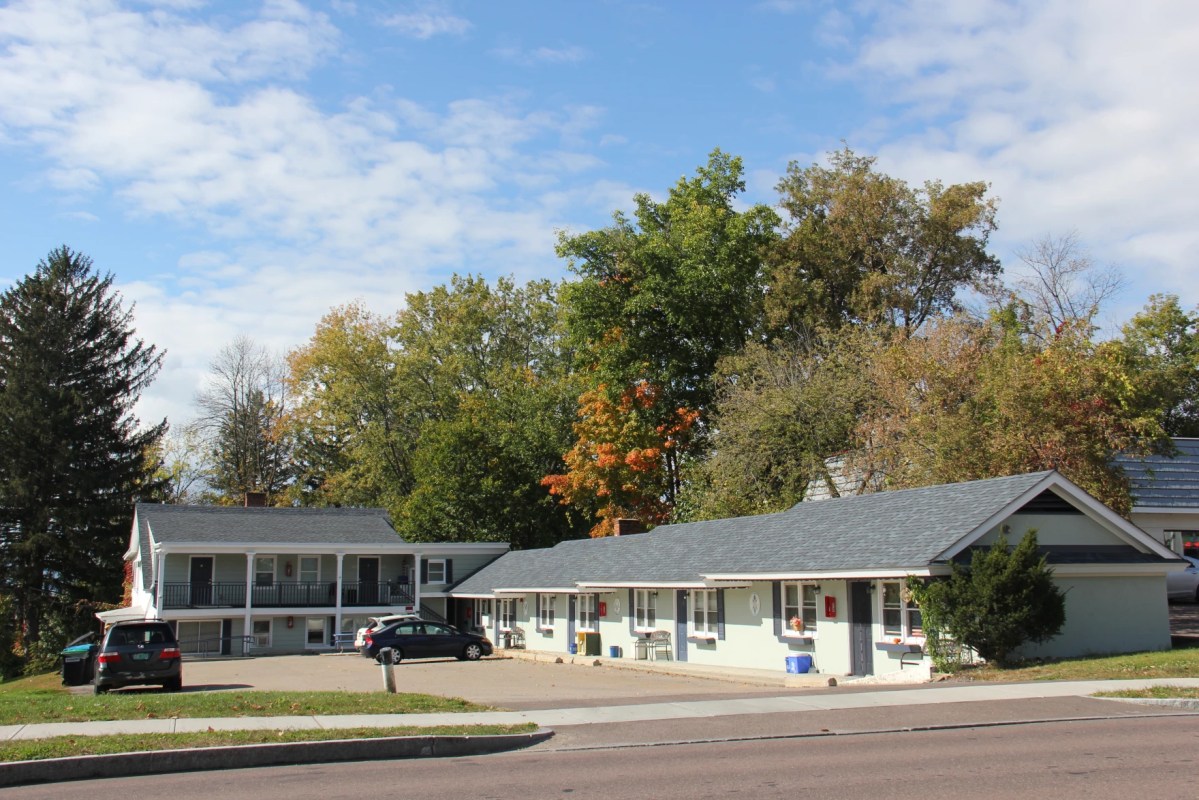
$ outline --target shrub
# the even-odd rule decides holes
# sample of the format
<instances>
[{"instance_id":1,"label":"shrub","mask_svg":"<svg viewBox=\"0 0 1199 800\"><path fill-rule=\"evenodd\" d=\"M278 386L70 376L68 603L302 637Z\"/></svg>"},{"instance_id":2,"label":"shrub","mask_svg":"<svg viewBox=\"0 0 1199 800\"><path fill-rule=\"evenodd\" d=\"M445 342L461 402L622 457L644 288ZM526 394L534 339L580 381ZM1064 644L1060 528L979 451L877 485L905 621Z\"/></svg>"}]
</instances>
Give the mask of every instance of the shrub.
<instances>
[{"instance_id":1,"label":"shrub","mask_svg":"<svg viewBox=\"0 0 1199 800\"><path fill-rule=\"evenodd\" d=\"M971 648L988 661L1003 665L1017 648L1027 642L1043 642L1058 634L1065 622L1064 595L1052 580L1052 570L1038 550L1036 531L1030 529L1015 548L1010 548L1003 533L990 548L975 550L968 568L953 562L951 577L926 584L911 582L914 597L924 613L926 630L931 626L930 641L934 661L944 661L948 651L943 639L948 633L957 643Z\"/></svg>"}]
</instances>

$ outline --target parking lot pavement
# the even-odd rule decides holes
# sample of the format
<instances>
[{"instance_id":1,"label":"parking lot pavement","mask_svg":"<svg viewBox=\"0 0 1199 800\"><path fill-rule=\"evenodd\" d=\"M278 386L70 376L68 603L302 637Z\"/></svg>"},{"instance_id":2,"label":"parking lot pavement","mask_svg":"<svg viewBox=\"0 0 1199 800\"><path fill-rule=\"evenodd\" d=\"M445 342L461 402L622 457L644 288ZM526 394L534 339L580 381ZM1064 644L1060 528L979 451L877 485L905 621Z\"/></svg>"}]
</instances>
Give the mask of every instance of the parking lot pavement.
<instances>
[{"instance_id":1,"label":"parking lot pavement","mask_svg":"<svg viewBox=\"0 0 1199 800\"><path fill-rule=\"evenodd\" d=\"M651 697L657 701L749 697L791 693L778 686L758 686L686 676L629 671L576 664L554 664L499 657L469 663L452 660L407 661L394 668L398 691L459 697L481 704L518 710L552 708L567 705L578 707L640 703ZM373 692L383 690L382 667L357 655L329 655L266 656L262 658L184 662L184 691L247 689L294 691L332 690Z\"/></svg>"}]
</instances>

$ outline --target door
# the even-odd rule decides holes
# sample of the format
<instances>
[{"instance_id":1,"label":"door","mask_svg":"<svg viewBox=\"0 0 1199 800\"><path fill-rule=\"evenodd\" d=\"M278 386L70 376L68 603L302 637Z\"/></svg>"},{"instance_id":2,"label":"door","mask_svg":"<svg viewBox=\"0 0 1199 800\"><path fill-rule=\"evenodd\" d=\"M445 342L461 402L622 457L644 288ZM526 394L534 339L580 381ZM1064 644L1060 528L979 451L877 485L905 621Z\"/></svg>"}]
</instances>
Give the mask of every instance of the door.
<instances>
[{"instance_id":1,"label":"door","mask_svg":"<svg viewBox=\"0 0 1199 800\"><path fill-rule=\"evenodd\" d=\"M863 581L857 581L849 583L850 595L851 646L851 668L853 676L873 675L873 629L871 583Z\"/></svg>"},{"instance_id":2,"label":"door","mask_svg":"<svg viewBox=\"0 0 1199 800\"><path fill-rule=\"evenodd\" d=\"M212 604L212 584L214 568L214 558L210 556L192 556L190 562L189 580L191 597L190 604L194 606L206 606Z\"/></svg>"},{"instance_id":3,"label":"door","mask_svg":"<svg viewBox=\"0 0 1199 800\"><path fill-rule=\"evenodd\" d=\"M380 565L378 557L359 557L358 562L359 602L366 605L378 604L379 600L379 579Z\"/></svg>"}]
</instances>

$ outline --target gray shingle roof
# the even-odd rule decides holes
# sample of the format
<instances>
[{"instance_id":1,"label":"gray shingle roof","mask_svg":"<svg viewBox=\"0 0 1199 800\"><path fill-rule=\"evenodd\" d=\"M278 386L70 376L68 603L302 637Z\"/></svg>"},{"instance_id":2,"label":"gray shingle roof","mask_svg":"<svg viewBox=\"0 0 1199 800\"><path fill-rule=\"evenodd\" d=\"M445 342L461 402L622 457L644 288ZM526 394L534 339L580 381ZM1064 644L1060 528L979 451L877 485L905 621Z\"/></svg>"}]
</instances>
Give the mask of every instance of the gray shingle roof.
<instances>
[{"instance_id":1,"label":"gray shingle roof","mask_svg":"<svg viewBox=\"0 0 1199 800\"><path fill-rule=\"evenodd\" d=\"M488 593L498 588L566 588L578 582L619 582L682 583L699 581L703 575L736 573L850 571L916 568L926 566L942 553L1040 483L1050 471L987 480L802 503L783 513L664 526L647 534L603 539L564 542L549 550L511 552L455 587L455 592Z\"/></svg>"},{"instance_id":2,"label":"gray shingle roof","mask_svg":"<svg viewBox=\"0 0 1199 800\"><path fill-rule=\"evenodd\" d=\"M404 543L391 526L386 512L378 509L339 508L258 508L138 504L136 508L139 524L148 527L157 543L196 542L214 544L319 544L332 543L355 544L399 544Z\"/></svg>"},{"instance_id":3,"label":"gray shingle roof","mask_svg":"<svg viewBox=\"0 0 1199 800\"><path fill-rule=\"evenodd\" d=\"M1135 506L1170 508L1199 508L1199 439L1187 438L1174 438L1173 442L1178 452L1175 456L1150 456L1142 458L1124 455L1118 456L1114 461L1123 468L1130 482Z\"/></svg>"}]
</instances>

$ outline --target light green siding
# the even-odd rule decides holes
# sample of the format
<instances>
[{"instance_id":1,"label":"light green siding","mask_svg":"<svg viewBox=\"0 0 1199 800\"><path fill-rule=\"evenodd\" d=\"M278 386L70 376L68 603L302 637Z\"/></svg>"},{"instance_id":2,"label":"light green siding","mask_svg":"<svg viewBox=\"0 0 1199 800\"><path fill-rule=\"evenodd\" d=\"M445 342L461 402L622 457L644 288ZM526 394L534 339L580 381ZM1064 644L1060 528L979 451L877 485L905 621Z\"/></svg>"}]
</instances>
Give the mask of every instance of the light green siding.
<instances>
[{"instance_id":1,"label":"light green siding","mask_svg":"<svg viewBox=\"0 0 1199 800\"><path fill-rule=\"evenodd\" d=\"M1066 595L1066 623L1062 634L1043 644L1025 646L1019 653L1025 657L1060 657L1170 649L1171 645L1164 576L1131 577L1079 577L1058 575L1054 580Z\"/></svg>"},{"instance_id":2,"label":"light green siding","mask_svg":"<svg viewBox=\"0 0 1199 800\"><path fill-rule=\"evenodd\" d=\"M1029 529L1036 529L1038 544L1043 546L1058 545L1119 545L1128 543L1082 513L1076 514L1014 514L1005 521L1009 531L1007 538L1010 545L1018 543ZM989 546L996 541L1002 524L980 537L976 544L982 546Z\"/></svg>"}]
</instances>

